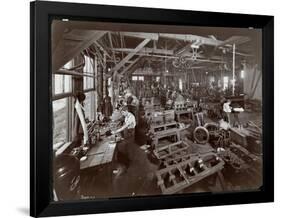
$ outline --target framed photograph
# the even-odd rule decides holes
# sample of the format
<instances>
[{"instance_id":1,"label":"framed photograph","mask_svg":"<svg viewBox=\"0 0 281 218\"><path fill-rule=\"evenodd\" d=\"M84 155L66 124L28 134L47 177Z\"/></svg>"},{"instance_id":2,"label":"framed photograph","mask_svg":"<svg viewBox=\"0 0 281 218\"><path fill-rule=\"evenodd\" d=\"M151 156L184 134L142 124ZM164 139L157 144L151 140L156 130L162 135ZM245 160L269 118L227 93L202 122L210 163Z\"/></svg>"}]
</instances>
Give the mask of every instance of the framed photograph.
<instances>
[{"instance_id":1,"label":"framed photograph","mask_svg":"<svg viewBox=\"0 0 281 218\"><path fill-rule=\"evenodd\" d=\"M30 48L31 94L30 169L30 216L49 216L190 207L269 202L274 200L273 157L274 144L273 135L273 80L274 74L273 17L269 16L160 9L36 1L30 3Z\"/></svg>"}]
</instances>

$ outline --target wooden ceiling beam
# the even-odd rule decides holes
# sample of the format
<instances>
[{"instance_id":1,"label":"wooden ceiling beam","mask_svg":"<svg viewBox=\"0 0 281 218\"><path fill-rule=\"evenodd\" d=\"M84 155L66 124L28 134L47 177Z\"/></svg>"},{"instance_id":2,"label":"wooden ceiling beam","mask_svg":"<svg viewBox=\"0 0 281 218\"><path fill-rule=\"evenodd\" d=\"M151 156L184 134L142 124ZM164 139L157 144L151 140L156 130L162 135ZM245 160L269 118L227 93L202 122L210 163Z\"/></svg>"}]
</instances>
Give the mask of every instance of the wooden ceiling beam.
<instances>
[{"instance_id":1,"label":"wooden ceiling beam","mask_svg":"<svg viewBox=\"0 0 281 218\"><path fill-rule=\"evenodd\" d=\"M174 39L184 41L189 41L193 42L198 41L198 43L208 45L214 46L218 46L223 43L223 41L214 39L213 38L209 38L196 35L188 34L172 34L160 33L159 36L160 37L168 39Z\"/></svg>"},{"instance_id":2,"label":"wooden ceiling beam","mask_svg":"<svg viewBox=\"0 0 281 218\"><path fill-rule=\"evenodd\" d=\"M120 76L121 75L128 71L133 65L139 61L141 57L136 58L134 61L133 61L126 67L120 72Z\"/></svg>"},{"instance_id":3,"label":"wooden ceiling beam","mask_svg":"<svg viewBox=\"0 0 281 218\"><path fill-rule=\"evenodd\" d=\"M112 70L113 72L117 71L128 61L138 52L149 42L150 42L151 39L146 39L144 40L130 53L125 57L117 64L114 66Z\"/></svg>"},{"instance_id":4,"label":"wooden ceiling beam","mask_svg":"<svg viewBox=\"0 0 281 218\"><path fill-rule=\"evenodd\" d=\"M174 51L172 50L161 49L149 48L145 47L138 52L140 53L151 53L167 55L173 55L174 53ZM133 52L134 49L130 48L115 48L111 50L114 50L112 51L120 52L124 52L129 53Z\"/></svg>"},{"instance_id":5,"label":"wooden ceiling beam","mask_svg":"<svg viewBox=\"0 0 281 218\"><path fill-rule=\"evenodd\" d=\"M153 33L149 33L133 32L120 32L120 34L124 35L122 36L132 37L145 39L158 40L159 36L159 34Z\"/></svg>"}]
</instances>

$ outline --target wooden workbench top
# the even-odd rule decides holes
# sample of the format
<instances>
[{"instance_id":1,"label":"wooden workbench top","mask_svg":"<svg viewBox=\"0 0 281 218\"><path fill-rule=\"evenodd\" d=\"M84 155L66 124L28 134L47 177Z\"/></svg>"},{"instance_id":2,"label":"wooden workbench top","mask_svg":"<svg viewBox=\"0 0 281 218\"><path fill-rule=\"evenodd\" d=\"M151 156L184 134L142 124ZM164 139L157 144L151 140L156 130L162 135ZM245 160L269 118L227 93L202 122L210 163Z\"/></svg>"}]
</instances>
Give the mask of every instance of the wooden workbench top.
<instances>
[{"instance_id":1,"label":"wooden workbench top","mask_svg":"<svg viewBox=\"0 0 281 218\"><path fill-rule=\"evenodd\" d=\"M103 138L102 141L97 142L88 152L86 156L87 156L87 159L85 161L81 161L80 164L80 168L81 170L84 169L95 167L112 162L114 155L117 143L113 141L111 137L105 137L107 138Z\"/></svg>"}]
</instances>

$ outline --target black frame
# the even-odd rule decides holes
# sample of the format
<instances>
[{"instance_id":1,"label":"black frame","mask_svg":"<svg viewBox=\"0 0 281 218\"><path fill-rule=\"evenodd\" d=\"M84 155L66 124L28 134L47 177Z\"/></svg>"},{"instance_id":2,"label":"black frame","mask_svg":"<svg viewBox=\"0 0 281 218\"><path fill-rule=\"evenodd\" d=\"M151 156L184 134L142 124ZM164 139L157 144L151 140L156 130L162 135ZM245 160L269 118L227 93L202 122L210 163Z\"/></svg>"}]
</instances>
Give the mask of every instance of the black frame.
<instances>
[{"instance_id":1,"label":"black frame","mask_svg":"<svg viewBox=\"0 0 281 218\"><path fill-rule=\"evenodd\" d=\"M273 16L252 15L206 12L128 7L70 3L36 1L30 3L30 111L30 216L49 216L96 213L174 208L201 206L207 206L237 204L267 202L272 202L274 198L274 127L274 55L274 20ZM262 52L263 120L263 162L263 185L260 191L221 193L214 194L210 193L183 194L179 195L118 198L99 200L86 200L66 202L52 202L52 148L51 143L52 137L51 100L52 96L51 81L50 28L51 18L60 17L72 19L117 22L180 25L210 26L223 27L262 28Z\"/></svg>"}]
</instances>

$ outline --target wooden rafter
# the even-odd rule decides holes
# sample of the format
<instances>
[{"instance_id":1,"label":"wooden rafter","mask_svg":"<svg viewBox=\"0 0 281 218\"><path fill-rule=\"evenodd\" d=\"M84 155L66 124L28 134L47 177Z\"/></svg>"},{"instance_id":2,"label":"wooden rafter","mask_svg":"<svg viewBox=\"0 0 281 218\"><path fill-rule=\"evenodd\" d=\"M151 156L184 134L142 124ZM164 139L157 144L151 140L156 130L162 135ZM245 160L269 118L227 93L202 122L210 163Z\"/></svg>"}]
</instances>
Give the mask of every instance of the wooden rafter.
<instances>
[{"instance_id":1,"label":"wooden rafter","mask_svg":"<svg viewBox=\"0 0 281 218\"><path fill-rule=\"evenodd\" d=\"M122 34L123 36L132 37L145 39L158 40L159 36L158 34L154 33L146 33L130 32L122 32Z\"/></svg>"},{"instance_id":2,"label":"wooden rafter","mask_svg":"<svg viewBox=\"0 0 281 218\"><path fill-rule=\"evenodd\" d=\"M201 43L199 44L204 44L214 46L218 46L224 42L222 41L211 38L204 37L195 35L187 34L171 34L161 33L160 32L159 37L170 39L174 39L184 41L197 41Z\"/></svg>"},{"instance_id":3,"label":"wooden rafter","mask_svg":"<svg viewBox=\"0 0 281 218\"><path fill-rule=\"evenodd\" d=\"M161 49L149 48L145 47L138 52L140 53L151 53L160 54L173 55L174 53L174 51L172 50ZM113 48L115 49L111 49L114 51L119 52L124 52L129 53L133 52L134 49L132 48Z\"/></svg>"},{"instance_id":4,"label":"wooden rafter","mask_svg":"<svg viewBox=\"0 0 281 218\"><path fill-rule=\"evenodd\" d=\"M134 61L133 61L126 67L120 72L120 75L124 74L126 72L135 64L139 61L141 57L136 58Z\"/></svg>"},{"instance_id":5,"label":"wooden rafter","mask_svg":"<svg viewBox=\"0 0 281 218\"><path fill-rule=\"evenodd\" d=\"M118 64L114 66L112 70L113 72L118 71L121 67L125 65L126 62L130 60L133 56L143 48L151 39L146 39L142 41L134 50L121 60Z\"/></svg>"},{"instance_id":6,"label":"wooden rafter","mask_svg":"<svg viewBox=\"0 0 281 218\"><path fill-rule=\"evenodd\" d=\"M115 65L116 63L115 51L112 49L114 49L112 41L111 32L108 32L108 36L111 48L113 54L113 58Z\"/></svg>"}]
</instances>

